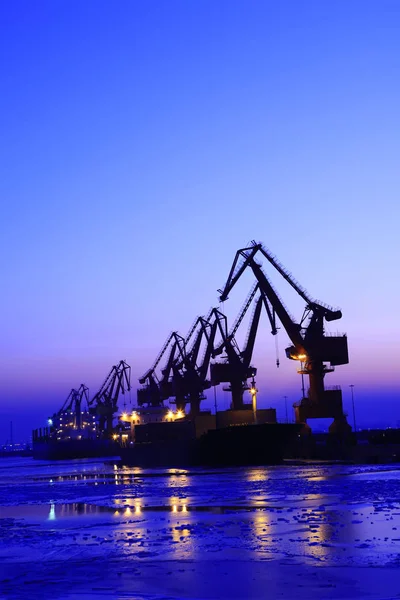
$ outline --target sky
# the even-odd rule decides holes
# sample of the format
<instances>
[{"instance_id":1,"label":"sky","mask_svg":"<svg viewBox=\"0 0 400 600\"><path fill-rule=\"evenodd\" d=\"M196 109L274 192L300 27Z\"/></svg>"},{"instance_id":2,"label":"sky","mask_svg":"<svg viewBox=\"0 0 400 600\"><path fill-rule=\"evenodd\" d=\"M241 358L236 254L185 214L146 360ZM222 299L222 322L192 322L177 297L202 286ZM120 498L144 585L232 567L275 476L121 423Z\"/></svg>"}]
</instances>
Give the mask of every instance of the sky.
<instances>
[{"instance_id":1,"label":"sky","mask_svg":"<svg viewBox=\"0 0 400 600\"><path fill-rule=\"evenodd\" d=\"M345 409L352 412L349 384L353 384L358 426L400 424L400 378L398 362L400 285L398 276L400 153L400 6L397 0L239 0L118 0L2 1L0 9L0 134L0 238L2 330L0 345L0 442L9 437L9 423L13 420L14 438L24 439L62 405L71 388L85 383L93 395L113 365L124 359L131 365L133 390L129 401L135 402L137 379L150 366L171 330L185 334L196 316L219 304L217 289L224 285L236 251L253 239L264 242L313 297L342 308L343 319L330 325L348 334L350 362L327 377L327 385L342 385ZM300 398L301 385L295 363L284 358L285 331L278 333L281 368L275 368L275 345L265 318L261 323L254 356L260 407L274 406L282 419L286 395L290 405ZM231 323L253 282L250 273L240 281L223 307ZM303 308L289 286L278 278L276 287L297 319ZM229 407L228 395L218 389L218 407Z\"/></svg>"}]
</instances>

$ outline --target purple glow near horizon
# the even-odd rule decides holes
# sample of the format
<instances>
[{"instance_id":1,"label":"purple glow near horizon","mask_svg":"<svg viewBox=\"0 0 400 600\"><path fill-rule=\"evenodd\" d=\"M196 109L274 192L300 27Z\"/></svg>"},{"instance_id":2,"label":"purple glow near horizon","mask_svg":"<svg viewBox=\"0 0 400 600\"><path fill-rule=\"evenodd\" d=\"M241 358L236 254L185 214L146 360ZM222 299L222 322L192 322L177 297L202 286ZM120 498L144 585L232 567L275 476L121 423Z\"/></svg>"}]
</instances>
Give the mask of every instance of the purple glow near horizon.
<instances>
[{"instance_id":1,"label":"purple glow near horizon","mask_svg":"<svg viewBox=\"0 0 400 600\"><path fill-rule=\"evenodd\" d=\"M400 293L397 272L400 174L398 169L400 84L397 72L399 10L396 3L354 2L233 3L228 0L189 3L179 0L167 4L123 0L117 5L42 1L38 6L21 0L1 5L3 33L0 43L3 68L0 97L3 140L0 165L2 264L2 318L0 408L0 442L8 436L10 419L14 421L15 436L25 437L63 403L71 388L85 382L94 394L113 365L123 358L132 366L133 402L137 378L150 366L171 329L185 334L196 317L218 303L217 289L225 282L236 251L253 239L263 241L314 297L343 309L343 319L331 325L348 334L350 363L326 378L327 385L342 385L346 410L350 410L350 384L354 384L360 425L396 424L400 419L397 349L400 330L397 303ZM274 341L264 318L254 355L261 404L276 406L283 419L285 394L291 403L299 399L301 385L295 364L284 357L287 335L279 333L281 367L276 370ZM232 323L252 283L249 275L223 306ZM280 282L278 291L298 319L302 306Z\"/></svg>"}]
</instances>

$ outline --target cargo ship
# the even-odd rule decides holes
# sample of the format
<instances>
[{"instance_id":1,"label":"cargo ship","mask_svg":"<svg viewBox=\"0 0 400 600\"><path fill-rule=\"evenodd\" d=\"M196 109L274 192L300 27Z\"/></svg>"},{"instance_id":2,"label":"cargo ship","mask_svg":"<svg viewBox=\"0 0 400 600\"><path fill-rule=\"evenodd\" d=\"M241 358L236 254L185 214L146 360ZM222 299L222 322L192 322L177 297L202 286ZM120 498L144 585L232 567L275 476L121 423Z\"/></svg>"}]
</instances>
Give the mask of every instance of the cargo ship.
<instances>
[{"instance_id":1,"label":"cargo ship","mask_svg":"<svg viewBox=\"0 0 400 600\"><path fill-rule=\"evenodd\" d=\"M310 434L306 430L302 430L302 434L299 438L295 438L287 450L287 458L311 461L342 461L353 464L387 464L400 462L400 429L389 427L385 429L370 429L353 432L344 437L337 436L331 433L324 433L318 432Z\"/></svg>"},{"instance_id":2,"label":"cargo ship","mask_svg":"<svg viewBox=\"0 0 400 600\"><path fill-rule=\"evenodd\" d=\"M32 432L33 452L33 459L58 460L63 459L90 458L118 456L119 446L116 441L117 436L113 436L113 424L114 416L118 409L117 405L119 396L130 390L130 366L123 360L112 367L97 393L89 401L89 389L82 383L78 389L72 388L61 408L47 420L47 427L36 429Z\"/></svg>"},{"instance_id":3,"label":"cargo ship","mask_svg":"<svg viewBox=\"0 0 400 600\"><path fill-rule=\"evenodd\" d=\"M229 410L212 414L208 412L200 413L192 418L184 416L181 411L174 412L160 407L160 409L149 409L134 411L129 432L126 431L119 437L121 464L142 467L211 467L278 464L282 462L287 448L300 432L303 424L289 424L277 423L274 417L274 409L258 410L254 416L253 410Z\"/></svg>"},{"instance_id":4,"label":"cargo ship","mask_svg":"<svg viewBox=\"0 0 400 600\"><path fill-rule=\"evenodd\" d=\"M32 450L34 459L45 460L57 460L81 458L110 457L119 455L119 446L114 439L105 437L99 429L95 416L88 411L81 411L79 423L76 422L76 414L72 411L63 411L48 420L48 426L34 430L32 436Z\"/></svg>"},{"instance_id":5,"label":"cargo ship","mask_svg":"<svg viewBox=\"0 0 400 600\"><path fill-rule=\"evenodd\" d=\"M32 450L29 444L11 444L7 445L0 447L0 458L24 457L32 456Z\"/></svg>"}]
</instances>

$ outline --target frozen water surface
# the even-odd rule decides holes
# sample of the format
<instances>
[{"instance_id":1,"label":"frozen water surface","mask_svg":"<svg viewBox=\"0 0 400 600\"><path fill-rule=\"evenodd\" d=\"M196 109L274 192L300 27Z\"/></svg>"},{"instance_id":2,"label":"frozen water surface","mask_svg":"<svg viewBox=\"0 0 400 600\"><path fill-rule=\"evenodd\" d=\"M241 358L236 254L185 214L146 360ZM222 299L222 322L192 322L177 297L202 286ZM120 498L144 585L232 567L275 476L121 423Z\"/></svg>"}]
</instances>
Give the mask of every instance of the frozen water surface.
<instances>
[{"instance_id":1,"label":"frozen water surface","mask_svg":"<svg viewBox=\"0 0 400 600\"><path fill-rule=\"evenodd\" d=\"M400 598L400 470L395 466L308 465L212 470L144 470L119 466L115 463L90 460L47 462L24 458L0 460L0 598L59 598L84 600L95 598L147 599L276 598Z\"/></svg>"}]
</instances>

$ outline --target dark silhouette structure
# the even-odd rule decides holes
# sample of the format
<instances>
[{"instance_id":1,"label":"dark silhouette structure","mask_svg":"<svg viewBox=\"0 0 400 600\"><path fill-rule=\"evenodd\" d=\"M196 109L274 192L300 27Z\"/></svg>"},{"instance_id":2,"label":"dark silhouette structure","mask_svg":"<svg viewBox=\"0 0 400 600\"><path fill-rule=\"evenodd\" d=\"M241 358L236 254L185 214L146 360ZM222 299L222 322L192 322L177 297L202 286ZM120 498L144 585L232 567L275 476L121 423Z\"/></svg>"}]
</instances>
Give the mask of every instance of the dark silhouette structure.
<instances>
[{"instance_id":1,"label":"dark silhouette structure","mask_svg":"<svg viewBox=\"0 0 400 600\"><path fill-rule=\"evenodd\" d=\"M82 403L85 399L87 406L89 402L89 389L82 383L78 389L72 388L70 392L62 406L57 413L56 412L49 421L52 421L54 425L55 425L59 418L63 413L70 412L74 412L75 425L79 430L82 425Z\"/></svg>"},{"instance_id":2,"label":"dark silhouette structure","mask_svg":"<svg viewBox=\"0 0 400 600\"><path fill-rule=\"evenodd\" d=\"M115 413L118 411L118 398L120 393L123 394L130 391L130 377L131 367L125 361L121 360L118 364L113 366L110 371L99 390L88 403L91 414L97 415L99 422L99 430L109 436L113 433L113 421Z\"/></svg>"},{"instance_id":3,"label":"dark silhouette structure","mask_svg":"<svg viewBox=\"0 0 400 600\"><path fill-rule=\"evenodd\" d=\"M214 349L213 354L214 358L223 352L227 355L224 360L220 362L216 362L211 365L211 379L212 385L217 385L221 383L229 383L228 387L224 388L225 391L230 391L232 395L231 410L242 410L251 406L244 403L243 398L244 391L249 389L246 381L250 378L254 378L257 372L256 368L250 365L256 337L257 330L260 318L263 300L262 294L260 293L254 305L253 315L251 319L246 341L241 351L236 340L235 335L241 324L245 315L252 304L257 293L260 291L258 283L253 286L234 324L229 333L227 333L227 329L226 318L218 320L218 326L221 336L221 343Z\"/></svg>"},{"instance_id":4,"label":"dark silhouette structure","mask_svg":"<svg viewBox=\"0 0 400 600\"><path fill-rule=\"evenodd\" d=\"M223 289L219 290L221 301L225 301L233 287L247 268L253 272L263 296L270 322L273 336L277 333L276 318L280 321L293 344L286 349L287 358L300 361L302 367L297 371L303 375L307 375L309 379L309 389L300 402L294 405L296 422L304 422L313 418L334 418L330 429L332 433L346 434L350 429L343 411L342 394L340 388L327 389L324 385L324 378L326 374L333 371L335 366L348 363L347 335L327 336L324 330L324 321L330 322L341 318L342 313L320 302L312 300L304 288L300 286L292 276L262 244L252 241L250 246L237 251L230 273ZM299 295L306 303L301 322L296 322L290 315L257 259L257 255L265 258Z\"/></svg>"}]
</instances>

